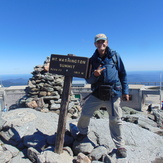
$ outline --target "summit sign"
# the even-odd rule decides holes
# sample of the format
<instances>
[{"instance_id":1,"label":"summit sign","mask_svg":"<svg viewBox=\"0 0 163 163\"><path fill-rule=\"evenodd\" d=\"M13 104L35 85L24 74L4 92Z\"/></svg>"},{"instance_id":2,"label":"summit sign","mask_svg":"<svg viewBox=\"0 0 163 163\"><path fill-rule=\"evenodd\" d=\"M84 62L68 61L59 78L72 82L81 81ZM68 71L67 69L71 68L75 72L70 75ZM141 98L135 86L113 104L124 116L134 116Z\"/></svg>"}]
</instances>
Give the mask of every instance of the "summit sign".
<instances>
[{"instance_id":1,"label":"summit sign","mask_svg":"<svg viewBox=\"0 0 163 163\"><path fill-rule=\"evenodd\" d=\"M69 54L66 56L62 55L52 54L51 56L50 63L49 72L54 74L63 75L65 76L64 81L62 96L60 112L58 122L58 126L56 138L55 143L55 152L59 154L63 152L64 139L66 128L66 119L69 102L69 96L71 92L72 78L75 77L84 78L88 78L90 73L90 69L89 58L81 57L74 56Z\"/></svg>"},{"instance_id":2,"label":"summit sign","mask_svg":"<svg viewBox=\"0 0 163 163\"><path fill-rule=\"evenodd\" d=\"M89 58L84 57L80 57L71 55L66 56L62 55L52 54L51 57L50 63L50 67L49 72L52 73L58 74L60 75L76 77L83 78L88 78L89 76Z\"/></svg>"}]
</instances>

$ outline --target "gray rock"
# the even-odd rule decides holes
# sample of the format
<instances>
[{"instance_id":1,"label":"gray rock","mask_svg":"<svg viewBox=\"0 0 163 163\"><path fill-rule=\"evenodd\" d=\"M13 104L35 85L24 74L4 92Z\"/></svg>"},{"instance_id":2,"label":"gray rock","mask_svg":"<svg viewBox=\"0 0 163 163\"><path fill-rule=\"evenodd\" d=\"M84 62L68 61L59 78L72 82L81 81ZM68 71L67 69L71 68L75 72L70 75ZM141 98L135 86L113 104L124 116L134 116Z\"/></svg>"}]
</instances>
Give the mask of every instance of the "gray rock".
<instances>
[{"instance_id":1,"label":"gray rock","mask_svg":"<svg viewBox=\"0 0 163 163\"><path fill-rule=\"evenodd\" d=\"M56 100L60 99L60 96L58 95L54 96L44 96L43 99L46 100Z\"/></svg>"},{"instance_id":2,"label":"gray rock","mask_svg":"<svg viewBox=\"0 0 163 163\"><path fill-rule=\"evenodd\" d=\"M77 161L75 162L80 163L91 163L91 160L87 157L89 156L84 155L86 154L80 153L79 153L77 157Z\"/></svg>"},{"instance_id":3,"label":"gray rock","mask_svg":"<svg viewBox=\"0 0 163 163\"><path fill-rule=\"evenodd\" d=\"M97 142L97 145L103 145L109 149L110 150L115 148L115 146L112 140L110 135L109 124L109 120L107 119L91 119L90 124L90 129L88 130L92 131L89 133L93 133L95 134L88 135L91 137L89 137L93 142L95 145ZM92 135L94 136L92 137L91 135Z\"/></svg>"},{"instance_id":4,"label":"gray rock","mask_svg":"<svg viewBox=\"0 0 163 163\"><path fill-rule=\"evenodd\" d=\"M56 86L55 85L54 90L58 91L59 94L63 94L62 93L63 88L60 86Z\"/></svg>"},{"instance_id":5,"label":"gray rock","mask_svg":"<svg viewBox=\"0 0 163 163\"><path fill-rule=\"evenodd\" d=\"M49 87L45 87L44 90L49 92L53 92L54 90L54 88Z\"/></svg>"},{"instance_id":6,"label":"gray rock","mask_svg":"<svg viewBox=\"0 0 163 163\"><path fill-rule=\"evenodd\" d=\"M55 86L63 86L63 78L57 78L55 81Z\"/></svg>"},{"instance_id":7,"label":"gray rock","mask_svg":"<svg viewBox=\"0 0 163 163\"><path fill-rule=\"evenodd\" d=\"M11 162L14 163L20 163L18 162L25 163L30 163L32 162L28 159L30 158L27 158L27 149L25 149L21 151L20 150L17 156L12 158Z\"/></svg>"},{"instance_id":8,"label":"gray rock","mask_svg":"<svg viewBox=\"0 0 163 163\"><path fill-rule=\"evenodd\" d=\"M113 162L112 158L108 155L105 155L103 159L104 163L113 163Z\"/></svg>"},{"instance_id":9,"label":"gray rock","mask_svg":"<svg viewBox=\"0 0 163 163\"><path fill-rule=\"evenodd\" d=\"M39 97L43 97L47 95L47 92L45 91L41 91L37 94L39 94Z\"/></svg>"},{"instance_id":10,"label":"gray rock","mask_svg":"<svg viewBox=\"0 0 163 163\"><path fill-rule=\"evenodd\" d=\"M127 116L123 118L124 121L133 123L138 124L138 119L140 118L132 116L131 116Z\"/></svg>"},{"instance_id":11,"label":"gray rock","mask_svg":"<svg viewBox=\"0 0 163 163\"><path fill-rule=\"evenodd\" d=\"M31 82L29 79L28 83L28 87L31 88L36 88L37 90L38 92L38 89L37 89L35 83L37 83L32 80Z\"/></svg>"},{"instance_id":12,"label":"gray rock","mask_svg":"<svg viewBox=\"0 0 163 163\"><path fill-rule=\"evenodd\" d=\"M73 152L71 148L67 146L62 148L64 149L63 150L67 152L70 156L73 156Z\"/></svg>"},{"instance_id":13,"label":"gray rock","mask_svg":"<svg viewBox=\"0 0 163 163\"><path fill-rule=\"evenodd\" d=\"M11 162L9 163L32 163L28 158L24 158L21 154L18 154L16 157L12 158Z\"/></svg>"},{"instance_id":14,"label":"gray rock","mask_svg":"<svg viewBox=\"0 0 163 163\"><path fill-rule=\"evenodd\" d=\"M122 107L123 114L126 115L130 115L139 113L139 111L137 111L131 108L127 107Z\"/></svg>"},{"instance_id":15,"label":"gray rock","mask_svg":"<svg viewBox=\"0 0 163 163\"><path fill-rule=\"evenodd\" d=\"M3 136L3 140L4 140L10 144L16 147L23 147L23 145L20 137L18 132L17 132L15 128L6 126L4 131L3 129L0 133L2 138Z\"/></svg>"},{"instance_id":16,"label":"gray rock","mask_svg":"<svg viewBox=\"0 0 163 163\"><path fill-rule=\"evenodd\" d=\"M163 161L163 157L159 157L161 158L157 158L153 161L151 162L154 163L162 163Z\"/></svg>"},{"instance_id":17,"label":"gray rock","mask_svg":"<svg viewBox=\"0 0 163 163\"><path fill-rule=\"evenodd\" d=\"M132 161L137 162L142 162L146 160L146 162L150 162L155 159L156 156L163 156L163 148L161 144L163 143L163 141L162 137L151 132L136 125L129 123L126 122L124 125L125 130L124 128L123 130L124 134L124 139L126 143L127 152L128 158L132 163Z\"/></svg>"},{"instance_id":18,"label":"gray rock","mask_svg":"<svg viewBox=\"0 0 163 163\"><path fill-rule=\"evenodd\" d=\"M6 128L5 130L1 131L1 136L7 141L9 141L16 145L20 142L21 142L23 137L27 135L32 135L36 132L38 131L44 134L50 135L54 134L57 130L57 127L58 115L53 113L42 113L33 109L26 108L24 109L19 109L13 110L4 115L3 118L8 122L6 122L4 127Z\"/></svg>"},{"instance_id":19,"label":"gray rock","mask_svg":"<svg viewBox=\"0 0 163 163\"><path fill-rule=\"evenodd\" d=\"M10 162L11 158L12 160L12 155L10 151L6 150L7 151L0 151L0 161L1 163L5 163Z\"/></svg>"},{"instance_id":20,"label":"gray rock","mask_svg":"<svg viewBox=\"0 0 163 163\"><path fill-rule=\"evenodd\" d=\"M155 120L157 123L158 127L163 127L163 110L155 109L153 109L153 114L155 118Z\"/></svg>"},{"instance_id":21,"label":"gray rock","mask_svg":"<svg viewBox=\"0 0 163 163\"><path fill-rule=\"evenodd\" d=\"M136 119L138 119L137 122L138 125L143 128L151 131L155 133L161 132L162 131L161 129L157 127L157 123L153 121L153 120L149 118L149 116L145 114L142 114L138 113L140 114L136 114L128 116L127 117L132 120L129 122L135 123Z\"/></svg>"},{"instance_id":22,"label":"gray rock","mask_svg":"<svg viewBox=\"0 0 163 163\"><path fill-rule=\"evenodd\" d=\"M37 158L40 153L35 149L33 147L29 147L31 148L28 148L27 153L28 158L33 162L37 162Z\"/></svg>"},{"instance_id":23,"label":"gray rock","mask_svg":"<svg viewBox=\"0 0 163 163\"><path fill-rule=\"evenodd\" d=\"M56 110L61 108L61 105L59 104L53 103L50 108L50 110Z\"/></svg>"},{"instance_id":24,"label":"gray rock","mask_svg":"<svg viewBox=\"0 0 163 163\"><path fill-rule=\"evenodd\" d=\"M99 146L95 148L94 148L90 154L89 153L89 157L93 158L91 159L94 160L100 160L98 159L103 158L101 157L107 155L107 149L103 146Z\"/></svg>"},{"instance_id":25,"label":"gray rock","mask_svg":"<svg viewBox=\"0 0 163 163\"><path fill-rule=\"evenodd\" d=\"M46 74L45 77L46 80L53 81L54 80L54 76L51 76Z\"/></svg>"},{"instance_id":26,"label":"gray rock","mask_svg":"<svg viewBox=\"0 0 163 163\"><path fill-rule=\"evenodd\" d=\"M108 112L104 110L100 110L102 109L95 111L93 116L98 119L108 118L109 116L108 117Z\"/></svg>"},{"instance_id":27,"label":"gray rock","mask_svg":"<svg viewBox=\"0 0 163 163\"><path fill-rule=\"evenodd\" d=\"M3 149L7 151L7 150L11 152L12 156L13 157L17 156L19 152L19 151L16 147L6 144L4 144L3 147Z\"/></svg>"},{"instance_id":28,"label":"gray rock","mask_svg":"<svg viewBox=\"0 0 163 163\"><path fill-rule=\"evenodd\" d=\"M17 163L22 162L22 159L20 155L15 156L17 157L12 158L11 163Z\"/></svg>"},{"instance_id":29,"label":"gray rock","mask_svg":"<svg viewBox=\"0 0 163 163\"><path fill-rule=\"evenodd\" d=\"M73 161L73 157L69 155L66 151L62 151L64 152L60 154L54 153L54 151L46 151L42 152L39 156L38 154L37 162L40 163L46 163L44 162L53 163L72 163Z\"/></svg>"},{"instance_id":30,"label":"gray rock","mask_svg":"<svg viewBox=\"0 0 163 163\"><path fill-rule=\"evenodd\" d=\"M78 155L80 152L86 154L86 155L91 153L94 148L94 147L91 141L87 138L86 138L81 142L75 141L73 144L73 150L75 155Z\"/></svg>"}]
</instances>

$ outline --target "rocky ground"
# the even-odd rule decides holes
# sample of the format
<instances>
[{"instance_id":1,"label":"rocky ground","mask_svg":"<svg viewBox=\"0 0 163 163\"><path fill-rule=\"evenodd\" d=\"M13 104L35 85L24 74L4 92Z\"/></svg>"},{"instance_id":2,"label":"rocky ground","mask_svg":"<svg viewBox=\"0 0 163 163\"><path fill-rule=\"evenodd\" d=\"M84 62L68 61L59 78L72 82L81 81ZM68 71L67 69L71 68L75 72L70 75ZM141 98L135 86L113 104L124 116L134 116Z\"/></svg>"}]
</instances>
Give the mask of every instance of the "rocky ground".
<instances>
[{"instance_id":1,"label":"rocky ground","mask_svg":"<svg viewBox=\"0 0 163 163\"><path fill-rule=\"evenodd\" d=\"M108 127L108 122L107 114L103 109L95 113L95 117L91 119L90 127L90 131L87 137L83 141L79 142L75 140L76 126L78 119L67 119L65 138L63 152L64 153L58 154L54 153L55 147L55 141L58 123L58 114L50 112L45 113L29 108L19 108L2 114L0 128L1 139L0 152L0 163L19 163L17 162L26 163L34 162L43 163L101 163L99 162L108 163L127 163L159 163L163 162L163 129L154 121L157 114L159 120L162 122L163 112L158 110L154 110L155 114L147 114L143 112L137 112L129 108L123 108L124 117L123 118L123 131L124 135L123 136L126 143L127 154L127 158L119 158L116 154L116 149L112 141Z\"/></svg>"}]
</instances>

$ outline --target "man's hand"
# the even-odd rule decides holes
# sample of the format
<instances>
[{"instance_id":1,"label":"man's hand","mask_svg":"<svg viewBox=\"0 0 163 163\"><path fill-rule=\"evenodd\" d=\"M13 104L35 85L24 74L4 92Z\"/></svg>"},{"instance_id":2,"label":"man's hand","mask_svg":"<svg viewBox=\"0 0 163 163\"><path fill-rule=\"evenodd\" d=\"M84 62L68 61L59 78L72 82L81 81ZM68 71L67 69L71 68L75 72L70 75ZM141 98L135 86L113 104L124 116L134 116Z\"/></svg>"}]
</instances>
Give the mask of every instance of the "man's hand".
<instances>
[{"instance_id":1,"label":"man's hand","mask_svg":"<svg viewBox=\"0 0 163 163\"><path fill-rule=\"evenodd\" d=\"M94 76L98 77L99 75L100 77L101 73L105 68L101 68L102 66L101 65L95 70L94 71Z\"/></svg>"},{"instance_id":2,"label":"man's hand","mask_svg":"<svg viewBox=\"0 0 163 163\"><path fill-rule=\"evenodd\" d=\"M127 101L129 101L129 95L125 94L122 95L122 100Z\"/></svg>"}]
</instances>

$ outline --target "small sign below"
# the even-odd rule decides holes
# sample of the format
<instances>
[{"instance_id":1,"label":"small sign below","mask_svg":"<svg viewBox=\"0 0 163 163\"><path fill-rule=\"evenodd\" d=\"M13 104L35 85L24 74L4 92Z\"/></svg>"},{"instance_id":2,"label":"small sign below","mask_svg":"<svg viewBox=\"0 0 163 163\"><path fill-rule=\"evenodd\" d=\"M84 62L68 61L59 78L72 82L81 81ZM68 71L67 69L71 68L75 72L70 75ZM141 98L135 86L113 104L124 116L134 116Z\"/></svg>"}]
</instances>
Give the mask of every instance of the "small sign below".
<instances>
[{"instance_id":1,"label":"small sign below","mask_svg":"<svg viewBox=\"0 0 163 163\"><path fill-rule=\"evenodd\" d=\"M49 72L52 73L58 74L60 75L76 77L83 78L88 78L90 73L89 62L89 58L84 57L80 57L71 55L72 56L68 55L66 56L64 55L52 54L51 56L50 63L50 67Z\"/></svg>"}]
</instances>

